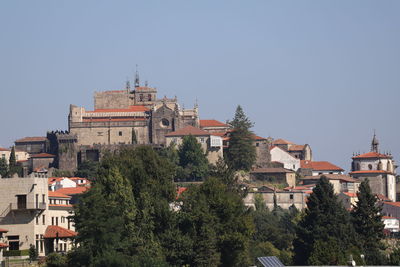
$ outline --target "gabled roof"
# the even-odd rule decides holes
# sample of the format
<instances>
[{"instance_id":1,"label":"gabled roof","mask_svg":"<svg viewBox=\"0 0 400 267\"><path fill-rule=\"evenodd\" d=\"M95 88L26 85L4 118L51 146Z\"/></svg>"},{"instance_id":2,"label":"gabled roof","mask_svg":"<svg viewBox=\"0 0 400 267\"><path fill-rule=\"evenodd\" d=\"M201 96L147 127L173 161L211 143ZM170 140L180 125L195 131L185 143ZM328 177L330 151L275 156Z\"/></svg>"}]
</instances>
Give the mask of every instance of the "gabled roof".
<instances>
[{"instance_id":1,"label":"gabled roof","mask_svg":"<svg viewBox=\"0 0 400 267\"><path fill-rule=\"evenodd\" d=\"M67 195L72 195L81 194L88 190L88 188L87 187L79 186L78 187L68 188L61 188L55 191L53 192L55 192Z\"/></svg>"},{"instance_id":2,"label":"gabled roof","mask_svg":"<svg viewBox=\"0 0 400 267\"><path fill-rule=\"evenodd\" d=\"M200 120L200 127L229 127L228 125L216 120L212 119L210 120Z\"/></svg>"},{"instance_id":3,"label":"gabled roof","mask_svg":"<svg viewBox=\"0 0 400 267\"><path fill-rule=\"evenodd\" d=\"M97 109L93 111L86 111L86 113L99 113L116 112L142 112L149 111L149 108L146 107L142 105L132 105L134 106L129 106L129 108L125 109Z\"/></svg>"},{"instance_id":4,"label":"gabled roof","mask_svg":"<svg viewBox=\"0 0 400 267\"><path fill-rule=\"evenodd\" d=\"M15 141L15 143L20 142L42 142L47 140L47 138L45 137L24 137L26 138L22 138Z\"/></svg>"},{"instance_id":5,"label":"gabled roof","mask_svg":"<svg viewBox=\"0 0 400 267\"><path fill-rule=\"evenodd\" d=\"M41 153L39 154L34 154L29 157L34 158L53 158L56 156L51 154L45 153Z\"/></svg>"},{"instance_id":6,"label":"gabled roof","mask_svg":"<svg viewBox=\"0 0 400 267\"><path fill-rule=\"evenodd\" d=\"M300 163L301 168L310 169L312 169L316 171L344 171L343 169L327 161L315 161L301 160Z\"/></svg>"},{"instance_id":7,"label":"gabled roof","mask_svg":"<svg viewBox=\"0 0 400 267\"><path fill-rule=\"evenodd\" d=\"M57 191L49 191L48 193L48 197L57 198L66 198L70 199L71 197L65 194L61 193Z\"/></svg>"},{"instance_id":8,"label":"gabled roof","mask_svg":"<svg viewBox=\"0 0 400 267\"><path fill-rule=\"evenodd\" d=\"M166 137L181 136L193 135L194 136L208 136L212 135L212 134L208 132L192 126L187 126L183 128L182 128L170 133L165 135Z\"/></svg>"},{"instance_id":9,"label":"gabled roof","mask_svg":"<svg viewBox=\"0 0 400 267\"><path fill-rule=\"evenodd\" d=\"M300 179L303 180L318 180L322 177L320 176L324 176L329 180L339 180L347 182L360 182L359 180L351 177L347 175L341 174L320 174L322 175L310 176L306 176Z\"/></svg>"},{"instance_id":10,"label":"gabled roof","mask_svg":"<svg viewBox=\"0 0 400 267\"><path fill-rule=\"evenodd\" d=\"M59 226L53 225L49 225L51 226L47 226L44 236L44 238L72 238L76 236L77 236L77 232L72 231Z\"/></svg>"},{"instance_id":11,"label":"gabled roof","mask_svg":"<svg viewBox=\"0 0 400 267\"><path fill-rule=\"evenodd\" d=\"M389 155L387 155L375 152L369 152L367 153L366 153L352 157L354 159L371 158L393 158Z\"/></svg>"},{"instance_id":12,"label":"gabled roof","mask_svg":"<svg viewBox=\"0 0 400 267\"><path fill-rule=\"evenodd\" d=\"M349 173L351 174L389 174L390 172L382 170L359 170L361 171L355 171Z\"/></svg>"},{"instance_id":13,"label":"gabled roof","mask_svg":"<svg viewBox=\"0 0 400 267\"><path fill-rule=\"evenodd\" d=\"M271 143L274 145L278 145L289 144L294 145L294 143L290 141L288 141L284 139L278 139L276 140L275 140Z\"/></svg>"},{"instance_id":14,"label":"gabled roof","mask_svg":"<svg viewBox=\"0 0 400 267\"><path fill-rule=\"evenodd\" d=\"M294 173L294 171L288 169L282 168L259 168L251 171L251 173Z\"/></svg>"}]
</instances>

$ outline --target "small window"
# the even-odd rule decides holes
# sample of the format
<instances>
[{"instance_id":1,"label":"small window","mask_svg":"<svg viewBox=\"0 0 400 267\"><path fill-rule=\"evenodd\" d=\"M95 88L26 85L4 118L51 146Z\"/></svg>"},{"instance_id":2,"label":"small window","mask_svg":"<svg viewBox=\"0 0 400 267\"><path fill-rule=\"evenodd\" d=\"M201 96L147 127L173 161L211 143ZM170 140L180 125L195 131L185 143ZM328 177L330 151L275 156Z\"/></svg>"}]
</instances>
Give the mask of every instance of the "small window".
<instances>
[{"instance_id":1,"label":"small window","mask_svg":"<svg viewBox=\"0 0 400 267\"><path fill-rule=\"evenodd\" d=\"M119 131L119 136L122 136L122 131Z\"/></svg>"},{"instance_id":2,"label":"small window","mask_svg":"<svg viewBox=\"0 0 400 267\"><path fill-rule=\"evenodd\" d=\"M52 217L51 222L52 220L52 225L54 225L54 217Z\"/></svg>"},{"instance_id":3,"label":"small window","mask_svg":"<svg viewBox=\"0 0 400 267\"><path fill-rule=\"evenodd\" d=\"M5 159L6 158L5 154L2 154L2 159Z\"/></svg>"},{"instance_id":4,"label":"small window","mask_svg":"<svg viewBox=\"0 0 400 267\"><path fill-rule=\"evenodd\" d=\"M36 225L39 225L39 216L36 216Z\"/></svg>"},{"instance_id":5,"label":"small window","mask_svg":"<svg viewBox=\"0 0 400 267\"><path fill-rule=\"evenodd\" d=\"M293 200L294 199L294 195L292 194L290 194L290 200Z\"/></svg>"},{"instance_id":6,"label":"small window","mask_svg":"<svg viewBox=\"0 0 400 267\"><path fill-rule=\"evenodd\" d=\"M369 170L372 170L372 164L369 164L368 166Z\"/></svg>"},{"instance_id":7,"label":"small window","mask_svg":"<svg viewBox=\"0 0 400 267\"><path fill-rule=\"evenodd\" d=\"M293 165L293 169L295 169L296 168L294 164Z\"/></svg>"},{"instance_id":8,"label":"small window","mask_svg":"<svg viewBox=\"0 0 400 267\"><path fill-rule=\"evenodd\" d=\"M148 101L152 101L152 95L150 94L148 94Z\"/></svg>"},{"instance_id":9,"label":"small window","mask_svg":"<svg viewBox=\"0 0 400 267\"><path fill-rule=\"evenodd\" d=\"M42 215L42 224L45 225L45 215Z\"/></svg>"},{"instance_id":10,"label":"small window","mask_svg":"<svg viewBox=\"0 0 400 267\"><path fill-rule=\"evenodd\" d=\"M256 143L256 147L259 147L259 143Z\"/></svg>"},{"instance_id":11,"label":"small window","mask_svg":"<svg viewBox=\"0 0 400 267\"><path fill-rule=\"evenodd\" d=\"M140 94L139 97L139 101L141 101L141 103L144 99L144 98L143 94Z\"/></svg>"},{"instance_id":12,"label":"small window","mask_svg":"<svg viewBox=\"0 0 400 267\"><path fill-rule=\"evenodd\" d=\"M201 143L204 143L205 142L205 138L201 137L200 140Z\"/></svg>"}]
</instances>

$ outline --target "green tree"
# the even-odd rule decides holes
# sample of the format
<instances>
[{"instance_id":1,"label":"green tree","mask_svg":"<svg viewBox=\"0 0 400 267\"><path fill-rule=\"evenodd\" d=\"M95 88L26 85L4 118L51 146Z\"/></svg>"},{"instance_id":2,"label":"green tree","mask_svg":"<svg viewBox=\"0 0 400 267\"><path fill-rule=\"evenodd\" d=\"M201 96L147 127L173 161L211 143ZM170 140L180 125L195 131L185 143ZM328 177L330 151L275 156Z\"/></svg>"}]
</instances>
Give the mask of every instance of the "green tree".
<instances>
[{"instance_id":1,"label":"green tree","mask_svg":"<svg viewBox=\"0 0 400 267\"><path fill-rule=\"evenodd\" d=\"M207 158L202 149L200 144L194 136L189 135L183 137L183 141L179 148L178 152L179 158L179 166L182 168L179 176L182 179L193 180L197 181L202 179L206 177L209 171L209 164Z\"/></svg>"},{"instance_id":2,"label":"green tree","mask_svg":"<svg viewBox=\"0 0 400 267\"><path fill-rule=\"evenodd\" d=\"M88 161L84 161L80 164L79 165L77 171L75 172L75 176L78 177L87 178L91 180L93 180L97 177L99 169L100 164L98 162L87 160Z\"/></svg>"},{"instance_id":3,"label":"green tree","mask_svg":"<svg viewBox=\"0 0 400 267\"><path fill-rule=\"evenodd\" d=\"M229 165L235 170L250 170L254 164L256 160L256 152L253 138L253 134L250 130L253 124L248 117L244 114L243 110L239 104L236 110L235 115L233 120L229 122L233 129L230 134L229 145L226 156Z\"/></svg>"},{"instance_id":4,"label":"green tree","mask_svg":"<svg viewBox=\"0 0 400 267\"><path fill-rule=\"evenodd\" d=\"M326 178L322 176L308 199L305 215L301 220L296 231L297 236L293 243L295 253L294 258L295 264L326 265L331 265L346 264L349 256L348 252L351 246L354 242L354 230L351 223L349 214L340 203L333 191L333 187Z\"/></svg>"},{"instance_id":5,"label":"green tree","mask_svg":"<svg viewBox=\"0 0 400 267\"><path fill-rule=\"evenodd\" d=\"M15 152L15 147L13 146L11 150L9 161L9 169L8 176L11 177L15 174L17 174L20 176L22 176L22 168L17 163Z\"/></svg>"},{"instance_id":6,"label":"green tree","mask_svg":"<svg viewBox=\"0 0 400 267\"><path fill-rule=\"evenodd\" d=\"M10 168L18 166L17 165L17 163L15 151L15 147L13 146L11 150L9 161L9 164Z\"/></svg>"},{"instance_id":7,"label":"green tree","mask_svg":"<svg viewBox=\"0 0 400 267\"><path fill-rule=\"evenodd\" d=\"M79 234L77 240L80 245L77 249L81 254L85 254L91 264L101 260L107 253L114 253L113 255L127 256L132 255L138 244L136 234L138 230L134 224L134 219L137 212L136 206L132 194L132 188L128 180L122 176L117 168L113 167L109 168L103 168L101 173L91 189L85 194L81 198L75 210L74 223Z\"/></svg>"},{"instance_id":8,"label":"green tree","mask_svg":"<svg viewBox=\"0 0 400 267\"><path fill-rule=\"evenodd\" d=\"M46 259L46 266L49 267L66 267L67 265L67 257L58 253L54 253L56 252L49 254Z\"/></svg>"},{"instance_id":9,"label":"green tree","mask_svg":"<svg viewBox=\"0 0 400 267\"><path fill-rule=\"evenodd\" d=\"M0 174L2 177L6 177L8 173L8 166L7 162L4 158L0 158Z\"/></svg>"},{"instance_id":10,"label":"green tree","mask_svg":"<svg viewBox=\"0 0 400 267\"><path fill-rule=\"evenodd\" d=\"M381 214L382 208L377 202L376 195L372 194L368 179L361 182L358 193L357 194L358 200L352 212L351 211L352 220L357 237L358 246L365 257L366 264L377 265L385 264L385 257L383 252L384 246L382 242L384 235L383 231L384 227Z\"/></svg>"},{"instance_id":11,"label":"green tree","mask_svg":"<svg viewBox=\"0 0 400 267\"><path fill-rule=\"evenodd\" d=\"M31 244L29 250L29 260L30 262L35 261L36 261L38 256L38 252L34 245Z\"/></svg>"}]
</instances>

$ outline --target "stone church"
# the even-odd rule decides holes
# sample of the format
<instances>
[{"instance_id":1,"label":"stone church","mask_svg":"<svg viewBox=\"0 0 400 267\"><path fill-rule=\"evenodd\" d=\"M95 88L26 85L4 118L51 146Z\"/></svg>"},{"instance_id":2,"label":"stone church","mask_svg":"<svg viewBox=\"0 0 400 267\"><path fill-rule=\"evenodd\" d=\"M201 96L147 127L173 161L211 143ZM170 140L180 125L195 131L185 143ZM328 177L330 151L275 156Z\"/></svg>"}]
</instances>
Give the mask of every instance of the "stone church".
<instances>
[{"instance_id":1,"label":"stone church","mask_svg":"<svg viewBox=\"0 0 400 267\"><path fill-rule=\"evenodd\" d=\"M90 111L84 108L71 105L69 115L69 133L78 136L77 145L87 145L100 144L104 145L127 144L143 144L166 145L165 135L178 129L189 126L199 127L200 123L197 105L192 109L182 109L179 105L176 98L171 99L166 97L159 99L157 96L157 89L146 86L140 86L138 74L136 75L135 84L132 90L128 82L125 90L114 91L96 92L94 96L94 110Z\"/></svg>"}]
</instances>

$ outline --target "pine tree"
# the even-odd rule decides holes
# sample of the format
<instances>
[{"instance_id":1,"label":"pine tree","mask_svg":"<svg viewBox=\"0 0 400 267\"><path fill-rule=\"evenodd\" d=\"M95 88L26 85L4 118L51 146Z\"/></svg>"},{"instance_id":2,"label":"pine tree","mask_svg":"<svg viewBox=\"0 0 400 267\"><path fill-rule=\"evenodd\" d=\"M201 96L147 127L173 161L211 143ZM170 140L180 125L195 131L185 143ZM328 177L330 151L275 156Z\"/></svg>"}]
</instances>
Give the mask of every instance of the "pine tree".
<instances>
[{"instance_id":1,"label":"pine tree","mask_svg":"<svg viewBox=\"0 0 400 267\"><path fill-rule=\"evenodd\" d=\"M312 193L308 198L307 207L305 211L305 215L300 222L296 230L297 236L293 243L295 255L294 260L296 264L305 265L303 264L318 265L331 265L346 264L348 259L348 252L354 241L354 230L350 222L350 217L348 213L337 199L337 196L334 194L333 187L326 178L322 176Z\"/></svg>"},{"instance_id":2,"label":"pine tree","mask_svg":"<svg viewBox=\"0 0 400 267\"><path fill-rule=\"evenodd\" d=\"M1 158L0 159L0 173L1 177L6 177L8 173L9 169L8 171L8 165L5 159Z\"/></svg>"},{"instance_id":3,"label":"pine tree","mask_svg":"<svg viewBox=\"0 0 400 267\"><path fill-rule=\"evenodd\" d=\"M13 146L10 154L9 163L10 169L16 167L17 165L16 157L15 152L15 147Z\"/></svg>"},{"instance_id":4,"label":"pine tree","mask_svg":"<svg viewBox=\"0 0 400 267\"><path fill-rule=\"evenodd\" d=\"M179 159L179 165L183 170L183 174L184 178L191 180L201 180L207 176L209 169L209 164L207 159L201 147L201 145L194 136L190 135L188 136L184 136L183 141L178 151Z\"/></svg>"},{"instance_id":5,"label":"pine tree","mask_svg":"<svg viewBox=\"0 0 400 267\"><path fill-rule=\"evenodd\" d=\"M249 130L253 125L253 124L248 117L244 114L243 110L239 104L236 110L234 119L228 123L233 127L231 134L230 132L229 146L227 150L227 162L233 169L238 170L250 170L254 164L256 160L256 154L253 137L253 133Z\"/></svg>"},{"instance_id":6,"label":"pine tree","mask_svg":"<svg viewBox=\"0 0 400 267\"><path fill-rule=\"evenodd\" d=\"M361 251L365 256L366 264L376 264L380 265L385 263L385 259L383 252L384 247L381 241L384 237L383 231L384 227L381 214L382 208L377 202L376 196L372 194L368 179L360 183L359 191L357 194L358 200L352 212L351 211L353 225L356 232L358 245Z\"/></svg>"}]
</instances>

